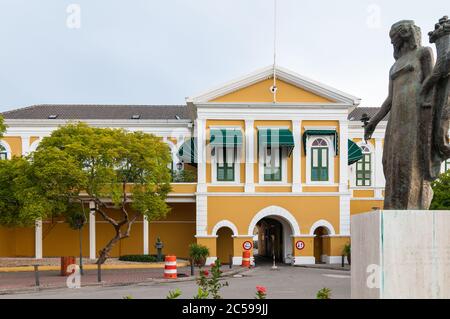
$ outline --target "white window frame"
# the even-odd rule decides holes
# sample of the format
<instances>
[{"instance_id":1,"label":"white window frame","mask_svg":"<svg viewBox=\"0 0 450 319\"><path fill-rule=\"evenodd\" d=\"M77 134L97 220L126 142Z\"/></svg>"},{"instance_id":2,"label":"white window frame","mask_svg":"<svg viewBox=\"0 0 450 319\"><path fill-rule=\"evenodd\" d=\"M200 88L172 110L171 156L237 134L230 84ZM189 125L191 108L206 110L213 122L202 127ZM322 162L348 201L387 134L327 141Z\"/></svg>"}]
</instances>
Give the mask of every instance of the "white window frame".
<instances>
[{"instance_id":1,"label":"white window frame","mask_svg":"<svg viewBox=\"0 0 450 319\"><path fill-rule=\"evenodd\" d=\"M350 187L353 189L374 189L376 188L375 183L375 172L376 168L374 163L375 157L374 146L370 143L366 143L362 141L358 143L356 143L359 147L364 146L368 148L369 148L370 152L371 160L371 186L357 186L356 183L356 163L352 165L349 167L350 171Z\"/></svg>"},{"instance_id":2,"label":"white window frame","mask_svg":"<svg viewBox=\"0 0 450 319\"><path fill-rule=\"evenodd\" d=\"M5 155L7 155L7 159L10 160L12 158L12 154L11 149L8 143L2 140L1 142L0 140L0 145L2 145L5 149L7 154Z\"/></svg>"},{"instance_id":3,"label":"white window frame","mask_svg":"<svg viewBox=\"0 0 450 319\"><path fill-rule=\"evenodd\" d=\"M264 185L276 185L278 186L283 185L287 185L287 157L288 159L287 149L284 147L281 148L281 157L280 161L281 167L281 181L265 181L264 178L264 166L265 152L265 148L258 145L258 158L259 184Z\"/></svg>"},{"instance_id":4,"label":"white window frame","mask_svg":"<svg viewBox=\"0 0 450 319\"><path fill-rule=\"evenodd\" d=\"M222 185L226 186L227 185L238 186L242 185L240 178L240 171L241 163L242 149L244 145L236 148L236 155L234 169L234 181L217 181L217 154L218 154L217 150L218 149L214 150L214 155L211 154L211 178L212 184L218 185ZM210 126L208 130L216 129L220 129L239 130L243 131L242 126L225 126L217 125L215 126ZM213 147L208 147L211 153L213 151ZM243 139L245 136L243 133Z\"/></svg>"},{"instance_id":5,"label":"white window frame","mask_svg":"<svg viewBox=\"0 0 450 319\"><path fill-rule=\"evenodd\" d=\"M308 136L306 143L306 185L313 185L311 186L320 185L334 185L334 164L335 156L334 141L334 137L330 136L324 136ZM312 157L311 151L313 142L318 139L322 139L326 141L328 146L328 166L329 172L328 170L329 181L311 181L311 155Z\"/></svg>"}]
</instances>

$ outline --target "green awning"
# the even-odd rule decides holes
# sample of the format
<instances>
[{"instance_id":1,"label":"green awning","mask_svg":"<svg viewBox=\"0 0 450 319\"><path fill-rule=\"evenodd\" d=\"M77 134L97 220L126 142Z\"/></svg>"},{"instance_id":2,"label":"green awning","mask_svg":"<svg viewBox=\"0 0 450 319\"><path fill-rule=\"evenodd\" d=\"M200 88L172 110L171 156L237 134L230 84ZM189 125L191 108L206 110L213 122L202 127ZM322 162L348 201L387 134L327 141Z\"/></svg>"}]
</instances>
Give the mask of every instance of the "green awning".
<instances>
[{"instance_id":1,"label":"green awning","mask_svg":"<svg viewBox=\"0 0 450 319\"><path fill-rule=\"evenodd\" d=\"M305 154L306 156L306 142L308 137L311 136L333 136L334 138L334 143L335 155L339 155L338 140L338 133L334 130L306 130L303 135L303 146Z\"/></svg>"},{"instance_id":2,"label":"green awning","mask_svg":"<svg viewBox=\"0 0 450 319\"><path fill-rule=\"evenodd\" d=\"M230 147L237 147L242 145L242 134L241 130L235 129L210 129L210 142L211 146Z\"/></svg>"},{"instance_id":3,"label":"green awning","mask_svg":"<svg viewBox=\"0 0 450 319\"><path fill-rule=\"evenodd\" d=\"M192 165L196 165L198 163L197 158L197 138L194 138L194 137L184 142L178 151L178 157L182 162L187 163Z\"/></svg>"},{"instance_id":4,"label":"green awning","mask_svg":"<svg viewBox=\"0 0 450 319\"><path fill-rule=\"evenodd\" d=\"M263 128L258 130L258 140L260 147L264 147L270 146L288 148L288 155L290 156L295 145L293 136L292 132L288 129L267 128Z\"/></svg>"},{"instance_id":5,"label":"green awning","mask_svg":"<svg viewBox=\"0 0 450 319\"><path fill-rule=\"evenodd\" d=\"M350 140L348 142L348 165L351 165L359 161L363 156L362 149L354 142Z\"/></svg>"}]
</instances>

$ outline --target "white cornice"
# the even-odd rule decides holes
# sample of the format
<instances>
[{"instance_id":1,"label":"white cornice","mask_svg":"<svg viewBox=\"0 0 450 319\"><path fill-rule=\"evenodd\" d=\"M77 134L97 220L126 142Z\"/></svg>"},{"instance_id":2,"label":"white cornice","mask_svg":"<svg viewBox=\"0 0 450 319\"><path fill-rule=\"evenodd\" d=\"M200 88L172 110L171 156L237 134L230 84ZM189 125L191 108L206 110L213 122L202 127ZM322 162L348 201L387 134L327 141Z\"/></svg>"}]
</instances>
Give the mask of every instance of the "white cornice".
<instances>
[{"instance_id":1,"label":"white cornice","mask_svg":"<svg viewBox=\"0 0 450 319\"><path fill-rule=\"evenodd\" d=\"M341 103L348 104L349 107L360 104L361 99L321 83L308 78L284 68L277 66L276 69L277 78L295 86L299 87L316 94L329 99L337 103ZM205 103L219 97L233 92L261 81L272 77L273 73L273 66L268 66L252 73L234 80L208 91L186 99L188 103L198 104Z\"/></svg>"},{"instance_id":2,"label":"white cornice","mask_svg":"<svg viewBox=\"0 0 450 319\"><path fill-rule=\"evenodd\" d=\"M109 127L179 127L189 127L193 124L191 120L151 120L153 119L145 120L120 120L98 119L93 120L85 119L87 120L79 119L75 120L47 119L5 119L5 124L9 126L20 127L56 127L70 123L82 122L92 126Z\"/></svg>"}]
</instances>

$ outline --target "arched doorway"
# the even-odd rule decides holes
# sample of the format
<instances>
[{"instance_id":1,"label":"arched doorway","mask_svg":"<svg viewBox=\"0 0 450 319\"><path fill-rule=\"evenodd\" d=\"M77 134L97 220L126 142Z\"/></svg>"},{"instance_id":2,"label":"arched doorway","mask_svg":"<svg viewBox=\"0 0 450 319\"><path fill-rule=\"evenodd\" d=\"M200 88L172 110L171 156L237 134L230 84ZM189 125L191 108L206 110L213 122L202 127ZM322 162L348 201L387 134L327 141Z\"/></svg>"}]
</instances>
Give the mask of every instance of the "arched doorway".
<instances>
[{"instance_id":1,"label":"arched doorway","mask_svg":"<svg viewBox=\"0 0 450 319\"><path fill-rule=\"evenodd\" d=\"M233 231L228 227L221 227L217 232L217 243L216 241L217 258L220 260L221 264L229 264L230 260L230 256L233 256Z\"/></svg>"},{"instance_id":2,"label":"arched doorway","mask_svg":"<svg viewBox=\"0 0 450 319\"><path fill-rule=\"evenodd\" d=\"M255 250L255 258L261 259L259 261L267 260L272 261L274 255L277 262L284 262L284 241L283 226L281 222L272 218L268 217L260 220L255 227L255 229L258 235L257 238L257 244L254 246L258 247L257 253Z\"/></svg>"},{"instance_id":3,"label":"arched doorway","mask_svg":"<svg viewBox=\"0 0 450 319\"><path fill-rule=\"evenodd\" d=\"M326 263L322 256L324 256L326 251L325 248L325 243L324 236L329 235L329 234L328 230L324 227L319 227L314 230L314 255L316 264Z\"/></svg>"},{"instance_id":4,"label":"arched doorway","mask_svg":"<svg viewBox=\"0 0 450 319\"><path fill-rule=\"evenodd\" d=\"M254 255L256 258L261 257L267 261L269 256L272 262L274 251L276 259L281 262L289 264L294 261L293 254L293 237L299 237L301 233L300 228L295 218L290 212L283 208L278 206L268 206L257 213L252 219L248 228L248 235L254 238L257 249L254 250Z\"/></svg>"}]
</instances>

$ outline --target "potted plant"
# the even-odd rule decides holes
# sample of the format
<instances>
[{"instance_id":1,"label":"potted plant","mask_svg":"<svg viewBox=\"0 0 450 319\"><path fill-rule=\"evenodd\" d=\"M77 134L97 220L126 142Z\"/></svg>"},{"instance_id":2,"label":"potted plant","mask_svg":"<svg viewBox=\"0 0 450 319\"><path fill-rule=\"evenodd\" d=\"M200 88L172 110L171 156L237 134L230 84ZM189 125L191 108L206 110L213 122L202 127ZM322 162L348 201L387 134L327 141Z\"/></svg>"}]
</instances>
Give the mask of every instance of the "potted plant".
<instances>
[{"instance_id":1,"label":"potted plant","mask_svg":"<svg viewBox=\"0 0 450 319\"><path fill-rule=\"evenodd\" d=\"M189 246L189 255L192 263L200 268L204 266L206 262L206 260L209 255L209 251L208 247L198 244L194 243Z\"/></svg>"},{"instance_id":2,"label":"potted plant","mask_svg":"<svg viewBox=\"0 0 450 319\"><path fill-rule=\"evenodd\" d=\"M348 263L350 266L351 264L351 245L352 244L348 243L344 246L343 251L343 255L347 257Z\"/></svg>"}]
</instances>

